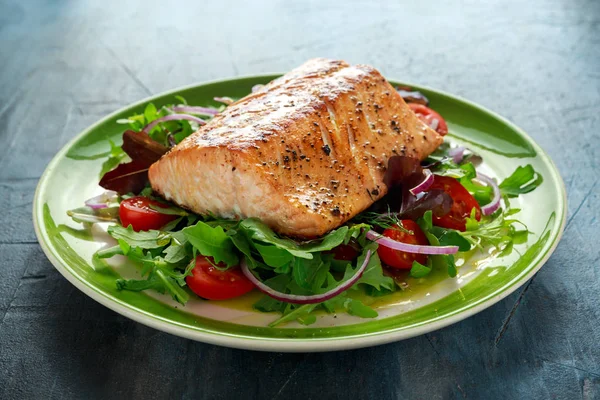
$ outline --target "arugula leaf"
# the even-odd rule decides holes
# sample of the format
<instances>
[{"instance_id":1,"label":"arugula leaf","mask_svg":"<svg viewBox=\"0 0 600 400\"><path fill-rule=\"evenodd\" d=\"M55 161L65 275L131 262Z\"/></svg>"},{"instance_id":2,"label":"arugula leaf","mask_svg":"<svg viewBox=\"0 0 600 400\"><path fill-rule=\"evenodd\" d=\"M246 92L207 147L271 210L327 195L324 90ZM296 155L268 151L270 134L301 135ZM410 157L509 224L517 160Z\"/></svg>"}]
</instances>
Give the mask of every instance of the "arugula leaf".
<instances>
[{"instance_id":1,"label":"arugula leaf","mask_svg":"<svg viewBox=\"0 0 600 400\"><path fill-rule=\"evenodd\" d=\"M165 204L160 206L157 206L151 203L150 202L149 207L152 209L162 214L169 215L175 215L183 217L187 216L190 214L188 212L181 208L173 205L169 205Z\"/></svg>"},{"instance_id":2,"label":"arugula leaf","mask_svg":"<svg viewBox=\"0 0 600 400\"><path fill-rule=\"evenodd\" d=\"M433 215L431 210L430 210L426 212L425 212L423 216L419 218L417 222L418 224L424 232L428 232L432 230L433 227L432 216Z\"/></svg>"},{"instance_id":3,"label":"arugula leaf","mask_svg":"<svg viewBox=\"0 0 600 400\"><path fill-rule=\"evenodd\" d=\"M86 207L81 207L67 211L67 215L73 219L74 221L79 223L88 222L92 223L99 222L118 222L119 212L119 207L110 207L99 209L93 209L90 207L84 206Z\"/></svg>"},{"instance_id":4,"label":"arugula leaf","mask_svg":"<svg viewBox=\"0 0 600 400\"><path fill-rule=\"evenodd\" d=\"M179 143L184 139L194 132L191 125L188 121L184 120L180 120L182 121L177 121L180 123L181 127L180 131L174 134L173 136L175 140L176 143Z\"/></svg>"},{"instance_id":5,"label":"arugula leaf","mask_svg":"<svg viewBox=\"0 0 600 400\"><path fill-rule=\"evenodd\" d=\"M344 303L348 297L347 292L344 292L322 303L321 303L323 308L329 313L334 313L339 310L345 310ZM328 276L328 283L335 281L332 276Z\"/></svg>"},{"instance_id":6,"label":"arugula leaf","mask_svg":"<svg viewBox=\"0 0 600 400\"><path fill-rule=\"evenodd\" d=\"M245 234L242 232L238 232L230 228L227 232L234 245L241 253L245 255L246 259L251 269L257 267L257 262L254 258L252 254L250 240L246 238Z\"/></svg>"},{"instance_id":7,"label":"arugula leaf","mask_svg":"<svg viewBox=\"0 0 600 400\"><path fill-rule=\"evenodd\" d=\"M161 229L163 231L170 231L174 230L177 226L183 219L185 217L180 217L173 220L164 225Z\"/></svg>"},{"instance_id":8,"label":"arugula leaf","mask_svg":"<svg viewBox=\"0 0 600 400\"><path fill-rule=\"evenodd\" d=\"M283 312L284 303L269 296L265 295L259 299L256 303L254 303L252 307L257 310L263 312ZM281 276L286 276L284 275L278 275Z\"/></svg>"},{"instance_id":9,"label":"arugula leaf","mask_svg":"<svg viewBox=\"0 0 600 400\"><path fill-rule=\"evenodd\" d=\"M294 283L297 285L287 285L293 294L314 294L323 293L331 288L322 288L326 280L331 267L331 262L332 256L316 253L311 260L296 258L292 266L292 275L294 278Z\"/></svg>"},{"instance_id":10,"label":"arugula leaf","mask_svg":"<svg viewBox=\"0 0 600 400\"><path fill-rule=\"evenodd\" d=\"M157 109L153 103L148 103L145 108L144 112L145 122L147 124L159 118L157 114Z\"/></svg>"},{"instance_id":11,"label":"arugula leaf","mask_svg":"<svg viewBox=\"0 0 600 400\"><path fill-rule=\"evenodd\" d=\"M439 241L439 245L446 246L458 246L461 252L469 251L471 248L471 243L458 233L458 231L451 229L447 229L439 227L434 227L429 231L436 236Z\"/></svg>"},{"instance_id":12,"label":"arugula leaf","mask_svg":"<svg viewBox=\"0 0 600 400\"><path fill-rule=\"evenodd\" d=\"M307 279L308 275L306 266L301 258L295 258L294 263L292 269L292 274L295 282L299 286L305 289L311 289Z\"/></svg>"},{"instance_id":13,"label":"arugula leaf","mask_svg":"<svg viewBox=\"0 0 600 400\"><path fill-rule=\"evenodd\" d=\"M297 321L302 324L305 325L310 325L316 322L316 315L312 314L309 314L304 316L304 315L297 317Z\"/></svg>"},{"instance_id":14,"label":"arugula leaf","mask_svg":"<svg viewBox=\"0 0 600 400\"><path fill-rule=\"evenodd\" d=\"M120 241L119 240L119 245L97 251L95 254L96 257L101 258L110 258L116 255L123 255L125 254L123 249L122 248Z\"/></svg>"},{"instance_id":15,"label":"arugula leaf","mask_svg":"<svg viewBox=\"0 0 600 400\"><path fill-rule=\"evenodd\" d=\"M528 237L529 231L525 229L523 230L515 230L512 235L512 242L515 244L521 244L526 243Z\"/></svg>"},{"instance_id":16,"label":"arugula leaf","mask_svg":"<svg viewBox=\"0 0 600 400\"><path fill-rule=\"evenodd\" d=\"M417 261L413 261L413 264L409 274L410 274L411 277L417 278L421 278L426 276L431 272L432 268L431 262L431 258L429 258L428 261L428 265L426 266L422 264Z\"/></svg>"},{"instance_id":17,"label":"arugula leaf","mask_svg":"<svg viewBox=\"0 0 600 400\"><path fill-rule=\"evenodd\" d=\"M94 160L107 157L112 153L108 151L101 153L90 155L79 154L76 150L71 149L66 155L66 157L75 160Z\"/></svg>"},{"instance_id":18,"label":"arugula leaf","mask_svg":"<svg viewBox=\"0 0 600 400\"><path fill-rule=\"evenodd\" d=\"M183 96L179 95L174 95L174 98L180 102L181 104L186 105L188 104L186 99Z\"/></svg>"},{"instance_id":19,"label":"arugula leaf","mask_svg":"<svg viewBox=\"0 0 600 400\"><path fill-rule=\"evenodd\" d=\"M257 218L249 218L240 222L239 229L245 232L248 237L253 240L273 245L281 249L287 250L288 252L297 257L309 259L313 258L312 254L306 250L301 250L297 243L290 239L285 239L277 237L275 233L265 224Z\"/></svg>"},{"instance_id":20,"label":"arugula leaf","mask_svg":"<svg viewBox=\"0 0 600 400\"><path fill-rule=\"evenodd\" d=\"M371 297L380 297L388 295L395 292L397 286L394 281L394 289L392 290L384 288L379 289L379 290L375 288L370 286L367 286L363 289L365 289L365 294L366 294Z\"/></svg>"},{"instance_id":21,"label":"arugula leaf","mask_svg":"<svg viewBox=\"0 0 600 400\"><path fill-rule=\"evenodd\" d=\"M468 162L460 165L455 163L451 158L442 157L438 159L436 163L432 166L430 168L435 174L439 175L452 177L458 179L465 178L469 179L473 179L476 175L476 171L474 166L472 163Z\"/></svg>"},{"instance_id":22,"label":"arugula leaf","mask_svg":"<svg viewBox=\"0 0 600 400\"><path fill-rule=\"evenodd\" d=\"M212 256L216 263L223 262L229 267L239 264L239 259L235 251L235 247L231 239L220 226L212 227L199 220L195 225L184 228L182 231L192 246L205 256Z\"/></svg>"},{"instance_id":23,"label":"arugula leaf","mask_svg":"<svg viewBox=\"0 0 600 400\"><path fill-rule=\"evenodd\" d=\"M459 165L455 163L449 158L442 158L433 166L430 169L438 175L447 176L459 179L460 183L471 193L480 204L486 204L491 200L493 193L492 188L484 185L481 185L473 181L477 176L477 172L472 162L464 162Z\"/></svg>"},{"instance_id":24,"label":"arugula leaf","mask_svg":"<svg viewBox=\"0 0 600 400\"><path fill-rule=\"evenodd\" d=\"M163 294L165 291L163 284L155 277L143 280L136 280L132 279L128 280L122 279L116 279L116 286L118 290L125 290L137 292L149 289L153 289Z\"/></svg>"},{"instance_id":25,"label":"arugula leaf","mask_svg":"<svg viewBox=\"0 0 600 400\"><path fill-rule=\"evenodd\" d=\"M363 318L374 318L378 316L378 313L370 307L364 305L361 301L354 299L349 298L344 301L344 307L350 315L357 316Z\"/></svg>"},{"instance_id":26,"label":"arugula leaf","mask_svg":"<svg viewBox=\"0 0 600 400\"><path fill-rule=\"evenodd\" d=\"M382 290L395 291L395 284L392 278L383 274L383 269L377 251L377 243L371 243L364 248L362 253L357 260L357 266L362 265L366 256L367 249L372 251L370 260L363 274L356 284L360 284L371 287L378 291Z\"/></svg>"},{"instance_id":27,"label":"arugula leaf","mask_svg":"<svg viewBox=\"0 0 600 400\"><path fill-rule=\"evenodd\" d=\"M131 225L126 228L116 225L108 226L108 232L113 238L122 240L132 247L136 247L144 249L151 249L163 247L169 243L170 239L168 235L160 231L154 230L135 232Z\"/></svg>"},{"instance_id":28,"label":"arugula leaf","mask_svg":"<svg viewBox=\"0 0 600 400\"><path fill-rule=\"evenodd\" d=\"M521 194L529 193L539 186L543 183L543 177L537 172L536 172L531 164L527 164L526 166L520 166L507 178L499 185L502 194L509 197L515 197Z\"/></svg>"},{"instance_id":29,"label":"arugula leaf","mask_svg":"<svg viewBox=\"0 0 600 400\"><path fill-rule=\"evenodd\" d=\"M429 244L433 246L439 246L440 242L436 235L432 232L438 227L433 227L432 220L432 211L427 211L422 217L417 220L417 223L421 228L425 235L428 240Z\"/></svg>"},{"instance_id":30,"label":"arugula leaf","mask_svg":"<svg viewBox=\"0 0 600 400\"><path fill-rule=\"evenodd\" d=\"M447 272L449 276L453 278L457 276L457 271L454 256L452 255L446 255L439 257L444 260L447 266Z\"/></svg>"},{"instance_id":31,"label":"arugula leaf","mask_svg":"<svg viewBox=\"0 0 600 400\"><path fill-rule=\"evenodd\" d=\"M344 226L332 231L318 241L315 241L299 244L292 240L287 238L280 238L265 224L261 221L255 218L250 218L240 222L239 229L245 233L254 242L260 242L272 245L281 250L285 250L293 256L305 259L313 259L313 253L318 253L330 250L347 241L352 237L358 235L362 227L367 226L363 224L357 225L352 227ZM282 253L277 253L283 258ZM257 247L260 253L261 250Z\"/></svg>"},{"instance_id":32,"label":"arugula leaf","mask_svg":"<svg viewBox=\"0 0 600 400\"><path fill-rule=\"evenodd\" d=\"M459 247L459 251L467 251L471 249L471 242L461 236L459 231L433 226L432 221L432 214L429 210L424 216L417 221L427 238L430 245L434 246L447 245L455 245ZM449 277L455 277L457 273L453 255L431 255L428 257L427 266L414 261L409 275L416 278L421 278L426 276L434 269L446 269Z\"/></svg>"},{"instance_id":33,"label":"arugula leaf","mask_svg":"<svg viewBox=\"0 0 600 400\"><path fill-rule=\"evenodd\" d=\"M189 299L189 296L187 292L180 287L184 284L182 274L180 274L154 266L153 270L149 275L147 280L130 280L118 279L116 282L116 286L118 290L140 291L149 289L153 289L161 293L168 292L172 297L175 300L184 306ZM152 264L152 260L148 260L149 254L142 256L145 262Z\"/></svg>"},{"instance_id":34,"label":"arugula leaf","mask_svg":"<svg viewBox=\"0 0 600 400\"><path fill-rule=\"evenodd\" d=\"M481 248L485 245L491 245L498 247L512 240L515 229L512 225L514 223L521 223L517 220L513 219L506 219L504 214L500 213L494 218L483 218L479 221L472 215L466 219L466 230L458 233L473 245Z\"/></svg>"},{"instance_id":35,"label":"arugula leaf","mask_svg":"<svg viewBox=\"0 0 600 400\"><path fill-rule=\"evenodd\" d=\"M165 276L161 269L156 269L155 273L158 278L162 283L165 288L171 295L173 299L182 304L185 305L189 298L188 293L183 290L178 282L176 282L173 278Z\"/></svg>"},{"instance_id":36,"label":"arugula leaf","mask_svg":"<svg viewBox=\"0 0 600 400\"><path fill-rule=\"evenodd\" d=\"M272 267L282 267L285 265L290 263L294 258L294 257L291 253L284 249L279 248L275 246L271 245L264 246L254 242L254 245L259 252L263 259L266 264Z\"/></svg>"},{"instance_id":37,"label":"arugula leaf","mask_svg":"<svg viewBox=\"0 0 600 400\"><path fill-rule=\"evenodd\" d=\"M316 268L312 268L309 272L309 276L308 280L310 283L312 292L317 293L321 292L322 288L326 281L330 270L331 264L326 262L321 261Z\"/></svg>"},{"instance_id":38,"label":"arugula leaf","mask_svg":"<svg viewBox=\"0 0 600 400\"><path fill-rule=\"evenodd\" d=\"M273 298L269 296L265 295L258 301L252 307L263 312L283 312L287 304ZM285 292L286 288L289 283L291 279L289 275L281 274L264 281L265 284L270 287L277 291L281 292Z\"/></svg>"},{"instance_id":39,"label":"arugula leaf","mask_svg":"<svg viewBox=\"0 0 600 400\"><path fill-rule=\"evenodd\" d=\"M319 242L313 243L303 244L301 247L302 250L310 252L316 252L327 251L332 249L338 246L343 243L347 236L349 230L348 226L344 226L332 231L322 238Z\"/></svg>"},{"instance_id":40,"label":"arugula leaf","mask_svg":"<svg viewBox=\"0 0 600 400\"><path fill-rule=\"evenodd\" d=\"M124 161L130 158L128 156L121 147L122 146L118 146L111 140L109 140L110 146L109 158L103 163L99 176L100 179L108 172L112 170Z\"/></svg>"},{"instance_id":41,"label":"arugula leaf","mask_svg":"<svg viewBox=\"0 0 600 400\"><path fill-rule=\"evenodd\" d=\"M280 267L276 267L273 271L277 274L287 274L291 272L292 268L292 262L285 264Z\"/></svg>"},{"instance_id":42,"label":"arugula leaf","mask_svg":"<svg viewBox=\"0 0 600 400\"><path fill-rule=\"evenodd\" d=\"M298 319L299 318L304 318L314 310L319 304L306 304L296 308L292 311L283 316L275 321L269 324L269 327L274 327L280 324Z\"/></svg>"},{"instance_id":43,"label":"arugula leaf","mask_svg":"<svg viewBox=\"0 0 600 400\"><path fill-rule=\"evenodd\" d=\"M461 178L460 181L461 185L470 193L471 193L476 200L480 205L484 205L490 202L493 195L493 191L492 187L488 186L481 185L472 180L474 178Z\"/></svg>"},{"instance_id":44,"label":"arugula leaf","mask_svg":"<svg viewBox=\"0 0 600 400\"><path fill-rule=\"evenodd\" d=\"M117 239L119 249L120 249L123 255L127 255L130 251L131 249L131 245L124 240L122 239ZM100 252L96 253L99 254L100 254Z\"/></svg>"},{"instance_id":45,"label":"arugula leaf","mask_svg":"<svg viewBox=\"0 0 600 400\"><path fill-rule=\"evenodd\" d=\"M171 245L166 249L165 254L165 261L171 263L177 263L187 258L188 254L185 246L179 246Z\"/></svg>"}]
</instances>

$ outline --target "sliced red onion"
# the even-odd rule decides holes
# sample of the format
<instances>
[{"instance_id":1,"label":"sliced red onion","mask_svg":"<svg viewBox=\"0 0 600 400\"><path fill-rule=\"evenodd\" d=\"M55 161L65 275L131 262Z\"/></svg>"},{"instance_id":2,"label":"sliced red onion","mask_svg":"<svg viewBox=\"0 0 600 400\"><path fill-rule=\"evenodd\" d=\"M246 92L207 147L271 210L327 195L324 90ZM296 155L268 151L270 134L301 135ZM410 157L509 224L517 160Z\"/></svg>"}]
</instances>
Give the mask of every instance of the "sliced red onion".
<instances>
[{"instance_id":1,"label":"sliced red onion","mask_svg":"<svg viewBox=\"0 0 600 400\"><path fill-rule=\"evenodd\" d=\"M333 289L321 294L313 295L298 295L286 294L275 290L259 280L250 270L246 262L245 258L243 258L240 264L242 271L247 278L262 292L277 300L290 303L299 304L311 304L320 303L336 296L353 286L360 278L364 272L371 258L371 252L369 249L365 256L363 263L351 278Z\"/></svg>"},{"instance_id":2,"label":"sliced red onion","mask_svg":"<svg viewBox=\"0 0 600 400\"><path fill-rule=\"evenodd\" d=\"M434 176L432 172L428 169L424 169L423 172L424 177L422 181L414 187L409 190L411 194L416 195L423 192L428 190L430 188L434 181Z\"/></svg>"},{"instance_id":3,"label":"sliced red onion","mask_svg":"<svg viewBox=\"0 0 600 400\"><path fill-rule=\"evenodd\" d=\"M266 85L262 84L257 84L252 87L251 92L254 93L262 89Z\"/></svg>"},{"instance_id":4,"label":"sliced red onion","mask_svg":"<svg viewBox=\"0 0 600 400\"><path fill-rule=\"evenodd\" d=\"M460 163L463 159L466 148L462 146L459 146L455 148L451 148L448 152L449 156L451 156L453 160L456 164Z\"/></svg>"},{"instance_id":5,"label":"sliced red onion","mask_svg":"<svg viewBox=\"0 0 600 400\"><path fill-rule=\"evenodd\" d=\"M229 105L233 103L234 101L232 98L228 97L214 97L214 100L218 102L225 103L223 104Z\"/></svg>"},{"instance_id":6,"label":"sliced red onion","mask_svg":"<svg viewBox=\"0 0 600 400\"><path fill-rule=\"evenodd\" d=\"M371 230L367 232L366 237L382 246L395 250L418 254L439 255L450 254L454 254L458 252L459 248L458 246L440 246L420 245L416 245L400 242L384 236L374 231Z\"/></svg>"},{"instance_id":7,"label":"sliced red onion","mask_svg":"<svg viewBox=\"0 0 600 400\"><path fill-rule=\"evenodd\" d=\"M201 115L212 116L216 115L220 112L218 110L211 108L195 106L188 106L182 105L184 106L175 106L170 109L173 111L179 113L184 113Z\"/></svg>"},{"instance_id":8,"label":"sliced red onion","mask_svg":"<svg viewBox=\"0 0 600 400\"><path fill-rule=\"evenodd\" d=\"M100 209L108 207L108 203L116 201L118 196L117 192L109 190L97 196L91 198L85 201L85 205L93 209Z\"/></svg>"},{"instance_id":9,"label":"sliced red onion","mask_svg":"<svg viewBox=\"0 0 600 400\"><path fill-rule=\"evenodd\" d=\"M477 175L477 180L482 182L489 186L493 189L494 195L491 201L487 204L481 207L481 212L482 210L483 215L489 215L493 213L500 207L501 197L500 189L496 183L492 178L478 172Z\"/></svg>"},{"instance_id":10,"label":"sliced red onion","mask_svg":"<svg viewBox=\"0 0 600 400\"><path fill-rule=\"evenodd\" d=\"M162 122L180 120L186 120L198 123L200 125L204 125L207 123L200 118L191 115L185 114L172 114L159 118L153 121L142 130L147 133L151 131L155 126Z\"/></svg>"}]
</instances>

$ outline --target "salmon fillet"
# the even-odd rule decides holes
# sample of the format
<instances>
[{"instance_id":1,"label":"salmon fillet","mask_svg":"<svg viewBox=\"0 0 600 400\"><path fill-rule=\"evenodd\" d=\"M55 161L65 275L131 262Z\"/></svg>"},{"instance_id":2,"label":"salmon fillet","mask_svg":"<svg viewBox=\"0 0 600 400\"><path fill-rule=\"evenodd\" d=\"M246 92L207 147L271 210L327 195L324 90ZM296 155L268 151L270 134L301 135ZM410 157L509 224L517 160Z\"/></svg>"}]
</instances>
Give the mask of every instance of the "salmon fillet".
<instances>
[{"instance_id":1,"label":"salmon fillet","mask_svg":"<svg viewBox=\"0 0 600 400\"><path fill-rule=\"evenodd\" d=\"M383 180L389 157L400 154L423 160L442 143L443 138L419 120L396 91L376 69L366 65L350 65L342 61L314 59L271 82L260 90L237 101L171 150L149 169L149 178L153 189L167 199L197 213L236 219L257 217L280 234L300 238L313 238L321 236L352 218L388 192Z\"/></svg>"}]
</instances>

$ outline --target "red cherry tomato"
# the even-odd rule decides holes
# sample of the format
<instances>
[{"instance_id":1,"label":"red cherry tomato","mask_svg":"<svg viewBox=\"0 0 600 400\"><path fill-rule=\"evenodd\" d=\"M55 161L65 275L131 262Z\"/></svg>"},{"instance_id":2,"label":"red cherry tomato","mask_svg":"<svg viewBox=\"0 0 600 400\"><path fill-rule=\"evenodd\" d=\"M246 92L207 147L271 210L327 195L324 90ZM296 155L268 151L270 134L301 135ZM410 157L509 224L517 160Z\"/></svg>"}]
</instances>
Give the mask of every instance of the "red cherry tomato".
<instances>
[{"instance_id":1,"label":"red cherry tomato","mask_svg":"<svg viewBox=\"0 0 600 400\"><path fill-rule=\"evenodd\" d=\"M189 287L194 293L203 298L211 300L223 300L238 297L251 291L255 286L251 283L242 272L239 265L225 271L215 268L213 259L203 256L197 256L195 266L192 271L192 275L186 277L186 282ZM225 267L225 263L219 263L218 267Z\"/></svg>"},{"instance_id":2,"label":"red cherry tomato","mask_svg":"<svg viewBox=\"0 0 600 400\"><path fill-rule=\"evenodd\" d=\"M124 227L132 226L134 231L144 231L154 229L159 229L171 221L178 217L174 215L163 214L149 207L151 206L158 207L165 206L161 203L143 196L137 196L122 201L120 204L119 214L121 222Z\"/></svg>"},{"instance_id":3,"label":"red cherry tomato","mask_svg":"<svg viewBox=\"0 0 600 400\"><path fill-rule=\"evenodd\" d=\"M446 121L442 118L440 114L428 107L424 105L416 103L408 103L409 108L426 124L431 127L435 123L434 120L437 120L437 127L434 129L440 134L445 136L448 132L448 127Z\"/></svg>"},{"instance_id":4,"label":"red cherry tomato","mask_svg":"<svg viewBox=\"0 0 600 400\"><path fill-rule=\"evenodd\" d=\"M334 255L334 259L338 260L351 261L357 258L359 252L355 248L350 245L346 244L342 244L331 250Z\"/></svg>"},{"instance_id":5,"label":"red cherry tomato","mask_svg":"<svg viewBox=\"0 0 600 400\"><path fill-rule=\"evenodd\" d=\"M405 243L419 245L428 245L429 243L425 235L417 223L411 220L401 220L400 222L404 230L395 226L384 231L382 235L394 240ZM380 245L378 249L378 254L381 260L386 264L391 267L399 269L411 269L414 260L424 265L427 261L427 256L423 254L414 254L388 248Z\"/></svg>"},{"instance_id":6,"label":"red cherry tomato","mask_svg":"<svg viewBox=\"0 0 600 400\"><path fill-rule=\"evenodd\" d=\"M453 200L453 204L449 213L441 217L433 216L433 224L441 227L463 231L466 229L466 218L470 216L472 209L476 208L475 218L480 221L481 215L480 207L475 199L456 179L449 177L435 175L433 184L429 189L440 189L446 192Z\"/></svg>"}]
</instances>

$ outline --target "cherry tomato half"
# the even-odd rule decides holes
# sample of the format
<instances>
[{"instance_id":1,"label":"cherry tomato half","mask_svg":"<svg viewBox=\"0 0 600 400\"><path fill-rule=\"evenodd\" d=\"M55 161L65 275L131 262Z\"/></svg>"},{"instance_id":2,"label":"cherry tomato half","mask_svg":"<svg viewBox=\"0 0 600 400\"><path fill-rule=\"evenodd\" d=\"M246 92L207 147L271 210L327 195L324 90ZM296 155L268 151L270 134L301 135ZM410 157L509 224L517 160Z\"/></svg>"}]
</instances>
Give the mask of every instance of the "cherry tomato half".
<instances>
[{"instance_id":1,"label":"cherry tomato half","mask_svg":"<svg viewBox=\"0 0 600 400\"><path fill-rule=\"evenodd\" d=\"M417 223L411 220L401 220L402 229L397 226L384 230L383 235L394 240L405 243L419 245L428 245L429 243L425 235ZM414 254L388 248L380 245L378 249L378 254L381 260L386 264L391 267L399 269L411 269L414 260L424 265L427 261L427 256L423 254Z\"/></svg>"},{"instance_id":2,"label":"cherry tomato half","mask_svg":"<svg viewBox=\"0 0 600 400\"><path fill-rule=\"evenodd\" d=\"M435 175L433 184L429 189L440 189L446 192L453 200L453 204L449 213L441 217L433 216L433 224L441 227L463 231L466 229L466 218L470 216L472 209L476 208L475 218L480 221L481 215L480 207L475 199L456 179L449 177Z\"/></svg>"},{"instance_id":3,"label":"cherry tomato half","mask_svg":"<svg viewBox=\"0 0 600 400\"><path fill-rule=\"evenodd\" d=\"M154 229L159 229L171 221L178 217L174 215L163 214L151 208L149 206L159 207L164 205L159 202L142 196L138 196L124 200L120 203L119 214L121 222L124 227L132 226L134 231L144 231Z\"/></svg>"},{"instance_id":4,"label":"cherry tomato half","mask_svg":"<svg viewBox=\"0 0 600 400\"><path fill-rule=\"evenodd\" d=\"M225 271L215 268L213 259L205 256L197 256L195 266L192 271L192 275L186 277L186 282L190 289L200 297L211 300L223 300L238 297L251 291L255 286L251 283L242 272L239 265ZM219 262L218 267L225 267L225 264Z\"/></svg>"},{"instance_id":5,"label":"cherry tomato half","mask_svg":"<svg viewBox=\"0 0 600 400\"><path fill-rule=\"evenodd\" d=\"M431 127L435 123L434 120L438 120L435 130L440 134L445 136L448 132L448 127L446 121L442 118L440 114L428 107L424 105L416 103L408 103L409 108L426 124Z\"/></svg>"}]
</instances>

